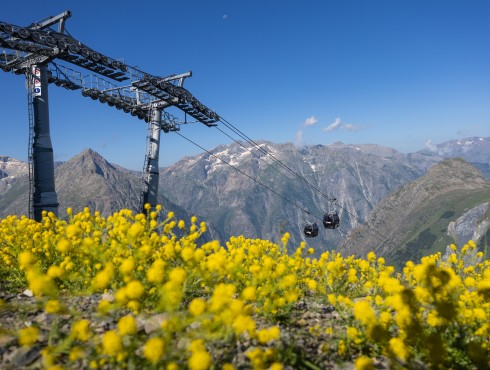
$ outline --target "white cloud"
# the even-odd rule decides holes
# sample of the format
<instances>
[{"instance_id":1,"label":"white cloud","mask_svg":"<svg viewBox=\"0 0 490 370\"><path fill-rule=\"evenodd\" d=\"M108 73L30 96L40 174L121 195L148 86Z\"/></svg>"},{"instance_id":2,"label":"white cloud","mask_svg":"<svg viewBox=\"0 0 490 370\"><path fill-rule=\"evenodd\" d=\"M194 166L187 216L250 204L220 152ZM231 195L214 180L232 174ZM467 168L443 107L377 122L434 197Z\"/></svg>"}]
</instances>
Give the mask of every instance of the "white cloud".
<instances>
[{"instance_id":1,"label":"white cloud","mask_svg":"<svg viewBox=\"0 0 490 370\"><path fill-rule=\"evenodd\" d=\"M311 126L315 125L318 121L316 117L312 115L312 116L306 119L304 123L304 126Z\"/></svg>"},{"instance_id":2,"label":"white cloud","mask_svg":"<svg viewBox=\"0 0 490 370\"><path fill-rule=\"evenodd\" d=\"M341 118L336 118L334 122L328 126L324 128L322 128L322 131L329 132L333 131L340 128L342 124L342 121L339 119Z\"/></svg>"},{"instance_id":3,"label":"white cloud","mask_svg":"<svg viewBox=\"0 0 490 370\"><path fill-rule=\"evenodd\" d=\"M427 140L425 144L425 148L431 151L437 151L437 146L433 144L431 139L430 139L428 140Z\"/></svg>"},{"instance_id":4,"label":"white cloud","mask_svg":"<svg viewBox=\"0 0 490 370\"><path fill-rule=\"evenodd\" d=\"M322 131L327 132L329 132L340 129L340 130L353 131L358 131L364 128L366 128L362 126L348 123L350 124L343 123L341 119L336 117L335 121L326 127L322 128Z\"/></svg>"},{"instance_id":5,"label":"white cloud","mask_svg":"<svg viewBox=\"0 0 490 370\"><path fill-rule=\"evenodd\" d=\"M298 147L303 145L303 131L300 130L296 132L295 139L295 145L298 146Z\"/></svg>"},{"instance_id":6,"label":"white cloud","mask_svg":"<svg viewBox=\"0 0 490 370\"><path fill-rule=\"evenodd\" d=\"M357 131L361 129L361 127L357 125L351 124L343 124L341 128L346 130L349 131Z\"/></svg>"}]
</instances>

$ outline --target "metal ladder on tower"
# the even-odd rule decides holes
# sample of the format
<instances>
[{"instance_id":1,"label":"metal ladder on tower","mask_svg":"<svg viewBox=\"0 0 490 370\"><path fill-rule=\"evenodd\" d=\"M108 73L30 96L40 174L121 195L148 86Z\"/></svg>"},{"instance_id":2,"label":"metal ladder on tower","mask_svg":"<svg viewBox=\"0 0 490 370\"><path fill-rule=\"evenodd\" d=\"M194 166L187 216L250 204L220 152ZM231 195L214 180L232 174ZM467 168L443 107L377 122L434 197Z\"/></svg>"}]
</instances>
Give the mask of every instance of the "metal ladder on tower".
<instances>
[{"instance_id":1,"label":"metal ladder on tower","mask_svg":"<svg viewBox=\"0 0 490 370\"><path fill-rule=\"evenodd\" d=\"M26 75L26 82L28 105L28 122L29 128L28 151L28 161L29 183L29 192L28 213L30 219L34 219L33 199L34 193L34 180L33 155L34 129L34 119L33 96L33 79L30 66Z\"/></svg>"}]
</instances>

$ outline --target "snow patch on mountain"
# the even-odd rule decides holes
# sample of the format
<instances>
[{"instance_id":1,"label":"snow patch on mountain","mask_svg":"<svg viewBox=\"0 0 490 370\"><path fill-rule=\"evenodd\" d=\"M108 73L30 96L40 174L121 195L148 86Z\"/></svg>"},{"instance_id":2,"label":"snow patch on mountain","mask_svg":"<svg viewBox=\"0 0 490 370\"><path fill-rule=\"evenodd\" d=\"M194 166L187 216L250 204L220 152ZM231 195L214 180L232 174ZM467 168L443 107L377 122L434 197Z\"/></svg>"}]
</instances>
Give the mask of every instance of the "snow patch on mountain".
<instances>
[{"instance_id":1,"label":"snow patch on mountain","mask_svg":"<svg viewBox=\"0 0 490 370\"><path fill-rule=\"evenodd\" d=\"M9 190L17 180L20 177L28 174L28 165L27 163L8 156L0 156L0 194L5 192Z\"/></svg>"}]
</instances>

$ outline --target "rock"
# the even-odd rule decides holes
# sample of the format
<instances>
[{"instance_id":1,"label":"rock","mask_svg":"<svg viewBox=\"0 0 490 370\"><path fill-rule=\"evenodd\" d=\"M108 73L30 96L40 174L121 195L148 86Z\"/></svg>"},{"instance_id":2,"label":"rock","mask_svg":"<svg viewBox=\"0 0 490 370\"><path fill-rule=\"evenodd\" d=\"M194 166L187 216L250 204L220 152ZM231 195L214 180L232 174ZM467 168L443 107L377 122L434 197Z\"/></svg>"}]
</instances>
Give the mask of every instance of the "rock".
<instances>
[{"instance_id":1,"label":"rock","mask_svg":"<svg viewBox=\"0 0 490 370\"><path fill-rule=\"evenodd\" d=\"M13 352L12 363L15 367L15 368L19 368L27 366L31 364L35 361L40 357L41 347L36 345L31 347L21 347L17 349L17 350Z\"/></svg>"},{"instance_id":2,"label":"rock","mask_svg":"<svg viewBox=\"0 0 490 370\"><path fill-rule=\"evenodd\" d=\"M28 297L33 297L34 295L32 291L28 289L25 290L18 296L22 298L23 296Z\"/></svg>"}]
</instances>

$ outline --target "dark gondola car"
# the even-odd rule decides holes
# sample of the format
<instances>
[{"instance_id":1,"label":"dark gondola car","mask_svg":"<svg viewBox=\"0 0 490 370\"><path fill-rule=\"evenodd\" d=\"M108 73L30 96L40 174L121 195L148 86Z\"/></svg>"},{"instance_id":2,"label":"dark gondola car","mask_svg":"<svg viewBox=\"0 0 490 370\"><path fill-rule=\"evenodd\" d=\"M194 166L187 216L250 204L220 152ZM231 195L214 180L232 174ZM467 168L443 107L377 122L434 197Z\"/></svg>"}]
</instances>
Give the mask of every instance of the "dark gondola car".
<instances>
[{"instance_id":1,"label":"dark gondola car","mask_svg":"<svg viewBox=\"0 0 490 370\"><path fill-rule=\"evenodd\" d=\"M336 211L328 213L325 213L323 219L323 224L326 229L334 229L338 227L340 222L340 220L337 212Z\"/></svg>"},{"instance_id":2,"label":"dark gondola car","mask_svg":"<svg viewBox=\"0 0 490 370\"><path fill-rule=\"evenodd\" d=\"M319 229L316 223L310 224L309 223L305 225L304 230L304 235L307 237L315 237L318 235Z\"/></svg>"}]
</instances>

